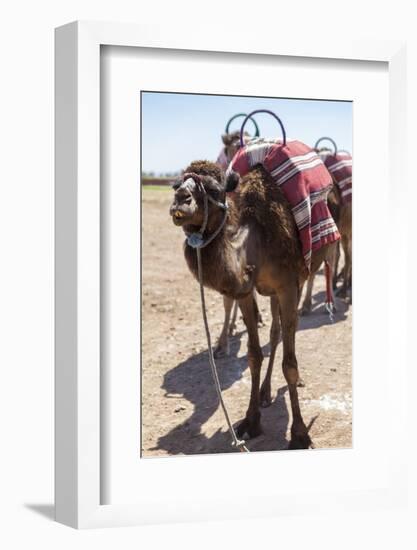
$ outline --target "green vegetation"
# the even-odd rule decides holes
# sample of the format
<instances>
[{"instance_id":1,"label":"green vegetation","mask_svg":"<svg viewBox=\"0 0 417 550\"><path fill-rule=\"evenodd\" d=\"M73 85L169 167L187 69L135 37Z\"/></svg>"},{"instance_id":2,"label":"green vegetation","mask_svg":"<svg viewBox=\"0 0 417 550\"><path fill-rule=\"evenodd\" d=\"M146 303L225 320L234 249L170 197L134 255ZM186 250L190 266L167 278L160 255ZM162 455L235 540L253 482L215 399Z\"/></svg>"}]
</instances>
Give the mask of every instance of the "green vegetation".
<instances>
[{"instance_id":1,"label":"green vegetation","mask_svg":"<svg viewBox=\"0 0 417 550\"><path fill-rule=\"evenodd\" d=\"M171 191L171 186L165 185L143 185L142 188L142 190L146 191L147 190L151 190L156 191L154 190L163 191Z\"/></svg>"}]
</instances>

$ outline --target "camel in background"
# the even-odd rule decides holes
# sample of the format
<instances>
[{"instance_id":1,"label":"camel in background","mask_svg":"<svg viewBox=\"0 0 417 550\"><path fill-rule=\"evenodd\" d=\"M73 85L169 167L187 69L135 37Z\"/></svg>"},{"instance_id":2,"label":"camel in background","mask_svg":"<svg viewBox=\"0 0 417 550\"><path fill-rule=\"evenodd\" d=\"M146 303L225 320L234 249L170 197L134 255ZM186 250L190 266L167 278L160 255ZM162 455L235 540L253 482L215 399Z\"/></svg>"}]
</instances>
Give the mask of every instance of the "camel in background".
<instances>
[{"instance_id":1,"label":"camel in background","mask_svg":"<svg viewBox=\"0 0 417 550\"><path fill-rule=\"evenodd\" d=\"M337 150L337 146L333 139L327 137L323 137L318 140L315 145L315 150L319 154L332 177L333 183L333 187L328 196L328 203L329 209L338 227L341 238L341 244L344 254L344 264L342 272L342 287L335 293L342 298L346 298L352 285L352 158L347 151ZM303 315L310 314L312 307L312 294L315 275L312 273L308 280L307 285L306 292L301 311ZM340 254L340 248L338 246L332 267L333 275L333 288L337 289L338 273L338 262ZM318 148L319 143L324 140L328 140L334 145L334 152L327 148Z\"/></svg>"}]
</instances>

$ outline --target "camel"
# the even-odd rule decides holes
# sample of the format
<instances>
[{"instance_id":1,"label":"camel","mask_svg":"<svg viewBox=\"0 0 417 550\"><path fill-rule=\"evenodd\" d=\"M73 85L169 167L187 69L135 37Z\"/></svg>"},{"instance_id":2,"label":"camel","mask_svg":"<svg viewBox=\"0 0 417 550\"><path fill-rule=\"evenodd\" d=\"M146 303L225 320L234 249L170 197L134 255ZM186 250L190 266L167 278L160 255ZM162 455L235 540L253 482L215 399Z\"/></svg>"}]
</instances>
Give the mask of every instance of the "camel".
<instances>
[{"instance_id":1,"label":"camel","mask_svg":"<svg viewBox=\"0 0 417 550\"><path fill-rule=\"evenodd\" d=\"M196 279L198 270L196 252L190 244L192 236L205 227L203 235L206 245L201 251L203 279L204 286L214 289L231 300L237 300L248 332L248 361L252 383L249 404L245 417L239 424L236 431L239 438L247 435L251 438L262 434L260 407L271 404L271 377L276 349L282 333L283 349L282 370L288 386L291 404L292 418L290 449L305 449L311 447L312 442L302 416L298 396L297 384L299 376L295 345L295 336L298 318L298 305L302 287L309 274L291 208L281 189L262 165L256 165L242 179L233 170L226 176L220 167L208 161L194 161L186 168L182 179L174 184L174 199L169 209L174 225L181 227L187 236L184 246L184 256L189 269ZM254 288L262 295L271 297L272 319L270 334L271 349L267 371L261 386L260 381L263 356L259 340L257 321L253 298ZM311 272L315 271L334 251L337 242L331 242L311 252ZM238 206L232 201L225 211L226 193L234 191L239 183Z\"/></svg>"},{"instance_id":2,"label":"camel","mask_svg":"<svg viewBox=\"0 0 417 550\"><path fill-rule=\"evenodd\" d=\"M223 144L223 146L220 152L216 163L220 165L225 171L229 164L238 150L240 146L240 131L235 131L233 132L224 134L221 136ZM248 142L252 137L245 131L244 136L245 142Z\"/></svg>"},{"instance_id":3,"label":"camel","mask_svg":"<svg viewBox=\"0 0 417 550\"><path fill-rule=\"evenodd\" d=\"M338 290L337 295L342 298L346 298L352 283L352 202L343 198L339 180L335 176L331 169L331 165L329 162L329 169L332 176L333 186L328 196L328 203L329 209L335 221L341 236L341 244L344 254L344 264L342 272L343 280L342 287ZM315 144L315 149L322 157L326 165L326 157L333 160L338 154L338 158L342 158L346 153L346 158L350 158L350 154L344 151L338 150L336 145L331 138L322 138ZM306 293L301 310L302 315L307 315L311 312L312 306L312 294L314 283L315 274L311 274L307 283ZM338 278L338 262L340 254L340 250L338 245L332 264L333 280L333 289L336 289ZM334 144L335 150L333 154L328 148L317 149L317 145L323 139L329 140Z\"/></svg>"}]
</instances>

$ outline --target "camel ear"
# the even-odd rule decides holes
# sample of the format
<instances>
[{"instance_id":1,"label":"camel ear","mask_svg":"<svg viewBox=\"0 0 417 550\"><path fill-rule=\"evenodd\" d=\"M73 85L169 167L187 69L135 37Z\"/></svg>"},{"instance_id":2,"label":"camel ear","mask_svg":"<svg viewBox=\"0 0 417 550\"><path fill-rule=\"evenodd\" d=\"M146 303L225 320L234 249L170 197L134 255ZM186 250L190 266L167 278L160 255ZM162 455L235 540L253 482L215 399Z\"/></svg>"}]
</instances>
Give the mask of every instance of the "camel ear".
<instances>
[{"instance_id":1,"label":"camel ear","mask_svg":"<svg viewBox=\"0 0 417 550\"><path fill-rule=\"evenodd\" d=\"M226 173L225 184L225 191L227 192L231 192L235 191L236 188L239 183L240 177L238 173L232 170L227 175Z\"/></svg>"}]
</instances>

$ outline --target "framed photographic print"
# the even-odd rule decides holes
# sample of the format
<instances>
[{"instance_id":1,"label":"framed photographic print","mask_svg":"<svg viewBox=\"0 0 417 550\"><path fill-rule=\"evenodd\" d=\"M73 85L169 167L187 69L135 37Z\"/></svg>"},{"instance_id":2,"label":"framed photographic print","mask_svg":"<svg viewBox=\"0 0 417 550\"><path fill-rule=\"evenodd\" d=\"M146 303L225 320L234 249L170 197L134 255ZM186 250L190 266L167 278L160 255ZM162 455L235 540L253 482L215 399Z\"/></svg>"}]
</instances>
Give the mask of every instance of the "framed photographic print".
<instances>
[{"instance_id":1,"label":"framed photographic print","mask_svg":"<svg viewBox=\"0 0 417 550\"><path fill-rule=\"evenodd\" d=\"M397 246L398 235L407 234L397 204L403 178L405 113L402 109L405 77L404 44L384 41L325 43L261 37L250 44L229 31L218 37L203 29L178 34L174 29L103 23L74 23L56 29L56 520L77 528L207 519L254 517L334 509L400 506L405 497L405 409L395 405L406 385L405 337L396 319L404 317L404 249ZM395 434L396 446L383 445L387 431ZM387 253L396 269L386 269Z\"/></svg>"}]
</instances>

